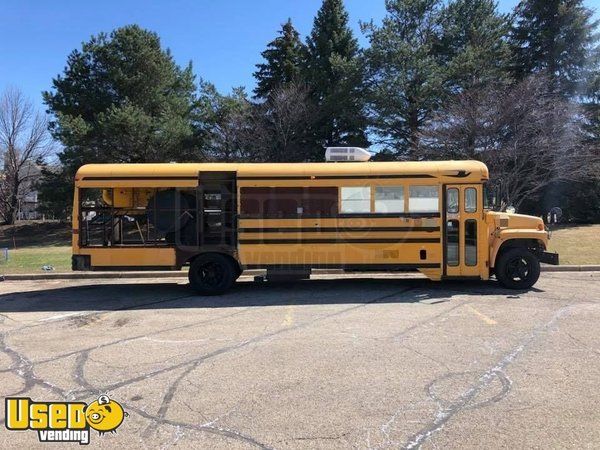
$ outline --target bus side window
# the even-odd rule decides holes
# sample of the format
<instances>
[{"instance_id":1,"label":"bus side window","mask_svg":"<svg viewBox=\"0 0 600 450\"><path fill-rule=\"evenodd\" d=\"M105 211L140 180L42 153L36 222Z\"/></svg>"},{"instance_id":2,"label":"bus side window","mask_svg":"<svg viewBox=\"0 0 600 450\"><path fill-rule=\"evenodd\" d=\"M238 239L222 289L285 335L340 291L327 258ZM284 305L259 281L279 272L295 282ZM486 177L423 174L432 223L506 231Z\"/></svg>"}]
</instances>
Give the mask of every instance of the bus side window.
<instances>
[{"instance_id":1,"label":"bus side window","mask_svg":"<svg viewBox=\"0 0 600 450\"><path fill-rule=\"evenodd\" d=\"M459 220L453 219L447 221L446 235L447 243L447 264L454 267L459 265L459 229L460 225Z\"/></svg>"},{"instance_id":2,"label":"bus side window","mask_svg":"<svg viewBox=\"0 0 600 450\"><path fill-rule=\"evenodd\" d=\"M465 264L472 267L477 265L477 220L470 219L465 221Z\"/></svg>"},{"instance_id":3,"label":"bus side window","mask_svg":"<svg viewBox=\"0 0 600 450\"><path fill-rule=\"evenodd\" d=\"M409 212L424 213L434 213L439 212L439 201L438 186L409 186Z\"/></svg>"},{"instance_id":4,"label":"bus side window","mask_svg":"<svg viewBox=\"0 0 600 450\"><path fill-rule=\"evenodd\" d=\"M377 186L375 192L375 213L404 213L405 210L404 205L404 186Z\"/></svg>"},{"instance_id":5,"label":"bus side window","mask_svg":"<svg viewBox=\"0 0 600 450\"><path fill-rule=\"evenodd\" d=\"M455 214L459 212L459 193L458 189L454 188L447 189L447 212L450 213Z\"/></svg>"},{"instance_id":6,"label":"bus side window","mask_svg":"<svg viewBox=\"0 0 600 450\"><path fill-rule=\"evenodd\" d=\"M371 187L341 187L341 203L340 212L348 214L363 213L371 213Z\"/></svg>"},{"instance_id":7,"label":"bus side window","mask_svg":"<svg viewBox=\"0 0 600 450\"><path fill-rule=\"evenodd\" d=\"M464 192L465 199L464 203L465 213L473 213L477 212L477 192L475 188L467 188Z\"/></svg>"}]
</instances>

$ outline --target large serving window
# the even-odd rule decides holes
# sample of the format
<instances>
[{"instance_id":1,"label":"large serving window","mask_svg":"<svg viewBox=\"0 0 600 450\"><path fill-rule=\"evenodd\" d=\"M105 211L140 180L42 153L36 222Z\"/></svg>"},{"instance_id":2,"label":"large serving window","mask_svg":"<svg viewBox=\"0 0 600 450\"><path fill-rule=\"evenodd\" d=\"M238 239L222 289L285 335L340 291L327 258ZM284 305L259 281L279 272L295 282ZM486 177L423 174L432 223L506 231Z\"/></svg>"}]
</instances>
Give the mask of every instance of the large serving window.
<instances>
[{"instance_id":1,"label":"large serving window","mask_svg":"<svg viewBox=\"0 0 600 450\"><path fill-rule=\"evenodd\" d=\"M240 212L242 216L269 218L274 218L296 216L326 217L338 214L338 187L242 187L240 191Z\"/></svg>"},{"instance_id":2,"label":"large serving window","mask_svg":"<svg viewBox=\"0 0 600 450\"><path fill-rule=\"evenodd\" d=\"M84 247L145 246L165 246L183 243L189 245L194 245L197 239L196 208L196 197L195 190L175 189L121 188L85 189L79 189L80 211L79 221L80 245Z\"/></svg>"}]
</instances>

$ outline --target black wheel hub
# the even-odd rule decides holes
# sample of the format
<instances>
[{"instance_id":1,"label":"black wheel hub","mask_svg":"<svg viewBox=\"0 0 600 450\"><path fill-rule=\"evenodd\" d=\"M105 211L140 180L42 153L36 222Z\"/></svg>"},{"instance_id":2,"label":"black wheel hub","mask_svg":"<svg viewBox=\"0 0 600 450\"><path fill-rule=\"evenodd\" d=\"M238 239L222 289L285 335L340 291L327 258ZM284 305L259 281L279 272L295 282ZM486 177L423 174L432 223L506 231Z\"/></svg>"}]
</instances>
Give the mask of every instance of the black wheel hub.
<instances>
[{"instance_id":1,"label":"black wheel hub","mask_svg":"<svg viewBox=\"0 0 600 450\"><path fill-rule=\"evenodd\" d=\"M225 274L224 268L219 264L212 262L207 262L200 267L198 272L201 282L205 285L209 287L217 287L223 282Z\"/></svg>"},{"instance_id":2,"label":"black wheel hub","mask_svg":"<svg viewBox=\"0 0 600 450\"><path fill-rule=\"evenodd\" d=\"M511 279L515 281L521 280L522 281L526 281L528 278L531 272L528 261L523 258L516 258L509 260L506 266L506 275Z\"/></svg>"}]
</instances>

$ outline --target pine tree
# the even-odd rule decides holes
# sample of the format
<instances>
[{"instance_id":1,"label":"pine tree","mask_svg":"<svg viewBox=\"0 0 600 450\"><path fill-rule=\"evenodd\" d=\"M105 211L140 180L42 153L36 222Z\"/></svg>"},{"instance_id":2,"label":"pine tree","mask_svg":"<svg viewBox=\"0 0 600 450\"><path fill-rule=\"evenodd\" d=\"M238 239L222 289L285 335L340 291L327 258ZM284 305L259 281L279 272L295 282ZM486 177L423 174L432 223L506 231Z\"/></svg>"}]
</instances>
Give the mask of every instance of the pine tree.
<instances>
[{"instance_id":1,"label":"pine tree","mask_svg":"<svg viewBox=\"0 0 600 450\"><path fill-rule=\"evenodd\" d=\"M597 22L592 20L593 11L584 6L583 0L522 0L516 8L517 19L511 34L511 39L517 58L516 75L521 78L533 73L545 72L550 78L552 91L568 96L578 93L586 74L586 63L596 39L595 32Z\"/></svg>"},{"instance_id":2,"label":"pine tree","mask_svg":"<svg viewBox=\"0 0 600 450\"><path fill-rule=\"evenodd\" d=\"M162 48L157 34L134 25L116 29L108 35L103 33L93 37L69 55L64 73L53 80L53 89L42 94L51 116L50 132L62 145L63 149L58 155L63 171L45 175L40 188L41 202L51 209L55 209L57 183L68 182L63 191L72 192L72 177L82 164L109 162L155 162L197 160L199 144L195 142L191 115L195 93L194 78L191 65L183 69L176 64L169 51Z\"/></svg>"},{"instance_id":3,"label":"pine tree","mask_svg":"<svg viewBox=\"0 0 600 450\"><path fill-rule=\"evenodd\" d=\"M267 49L261 54L265 62L257 65L257 71L253 74L257 81L257 85L254 91L255 97L266 99L274 90L289 84L300 80L304 51L304 46L301 41L298 33L292 23L291 19L289 19L282 27L277 38L268 44Z\"/></svg>"},{"instance_id":4,"label":"pine tree","mask_svg":"<svg viewBox=\"0 0 600 450\"><path fill-rule=\"evenodd\" d=\"M390 147L399 159L407 159L414 158L420 147L420 138L422 129L442 101L444 90L444 83L447 77L442 51L441 0L388 0L386 4L387 14L381 27L370 24L365 27L371 46L366 52L369 98L369 103L373 125L382 143Z\"/></svg>"},{"instance_id":5,"label":"pine tree","mask_svg":"<svg viewBox=\"0 0 600 450\"><path fill-rule=\"evenodd\" d=\"M312 31L307 40L307 56L305 77L318 111L315 123L312 129L313 139L312 154L308 157L316 160L323 159L323 147L345 145L368 146L368 140L365 132L366 126L363 98L361 90L362 80L362 72L359 57L359 45L348 25L349 17L342 0L324 0L322 5L315 18Z\"/></svg>"},{"instance_id":6,"label":"pine tree","mask_svg":"<svg viewBox=\"0 0 600 450\"><path fill-rule=\"evenodd\" d=\"M508 16L498 14L495 0L454 0L445 9L442 17L443 29L442 50L448 69L448 79L446 84L452 94L475 87L481 87L491 83L503 83L510 79L511 49L505 38L508 34L510 29L510 20Z\"/></svg>"},{"instance_id":7,"label":"pine tree","mask_svg":"<svg viewBox=\"0 0 600 450\"><path fill-rule=\"evenodd\" d=\"M59 155L63 164L73 171L83 164L93 162L149 162L193 159L196 153L190 144L193 132L190 114L194 98L195 88L191 65L184 69L177 66L169 51L162 49L158 35L134 25L114 30L110 35L102 33L83 44L82 49L74 51L69 55L64 73L53 80L53 90L43 93L44 101L53 117L51 128L52 135L61 142L64 149Z\"/></svg>"}]
</instances>

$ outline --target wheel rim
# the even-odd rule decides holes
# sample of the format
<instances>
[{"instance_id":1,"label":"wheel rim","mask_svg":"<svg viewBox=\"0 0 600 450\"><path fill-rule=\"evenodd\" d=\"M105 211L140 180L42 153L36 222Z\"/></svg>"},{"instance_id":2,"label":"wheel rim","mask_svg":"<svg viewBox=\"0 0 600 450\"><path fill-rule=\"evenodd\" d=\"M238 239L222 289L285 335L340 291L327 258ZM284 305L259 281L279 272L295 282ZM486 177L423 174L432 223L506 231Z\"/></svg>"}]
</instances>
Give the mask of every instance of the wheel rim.
<instances>
[{"instance_id":1,"label":"wheel rim","mask_svg":"<svg viewBox=\"0 0 600 450\"><path fill-rule=\"evenodd\" d=\"M202 284L208 287L218 287L223 281L225 274L225 270L220 264L212 262L208 262L200 266L198 273L200 280Z\"/></svg>"},{"instance_id":2,"label":"wheel rim","mask_svg":"<svg viewBox=\"0 0 600 450\"><path fill-rule=\"evenodd\" d=\"M508 261L505 272L508 278L514 281L528 281L532 273L532 271L529 262L524 258L520 257L516 257Z\"/></svg>"}]
</instances>

